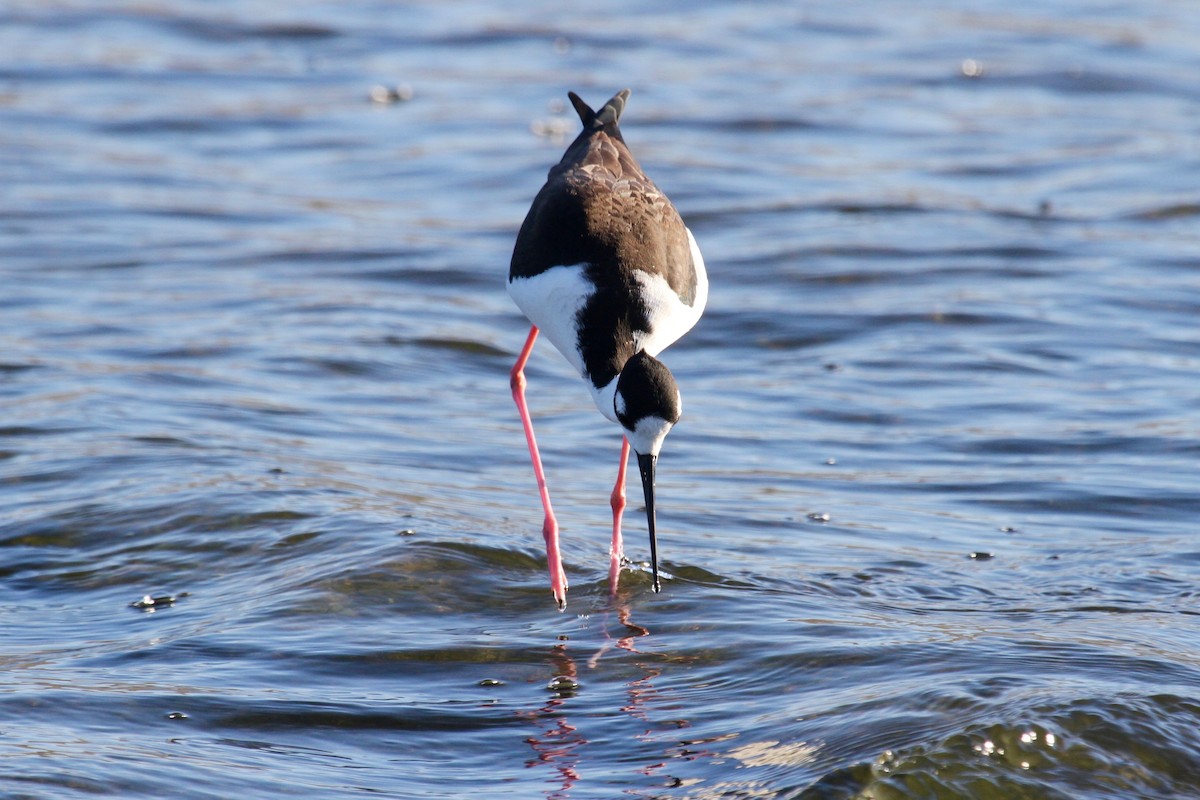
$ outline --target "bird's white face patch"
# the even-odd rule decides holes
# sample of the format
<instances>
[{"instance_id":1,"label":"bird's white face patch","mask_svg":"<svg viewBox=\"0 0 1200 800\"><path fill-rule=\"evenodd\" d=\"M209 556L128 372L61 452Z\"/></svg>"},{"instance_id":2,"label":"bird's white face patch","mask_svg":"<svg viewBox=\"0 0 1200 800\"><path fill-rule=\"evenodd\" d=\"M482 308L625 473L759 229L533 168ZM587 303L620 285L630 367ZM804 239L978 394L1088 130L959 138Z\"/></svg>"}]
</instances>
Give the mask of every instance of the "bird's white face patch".
<instances>
[{"instance_id":1,"label":"bird's white face patch","mask_svg":"<svg viewBox=\"0 0 1200 800\"><path fill-rule=\"evenodd\" d=\"M641 419L636 423L634 431L626 430L626 435L630 443L631 448L637 453L642 455L649 454L657 457L666 436L672 428L672 423L661 418L652 416Z\"/></svg>"}]
</instances>

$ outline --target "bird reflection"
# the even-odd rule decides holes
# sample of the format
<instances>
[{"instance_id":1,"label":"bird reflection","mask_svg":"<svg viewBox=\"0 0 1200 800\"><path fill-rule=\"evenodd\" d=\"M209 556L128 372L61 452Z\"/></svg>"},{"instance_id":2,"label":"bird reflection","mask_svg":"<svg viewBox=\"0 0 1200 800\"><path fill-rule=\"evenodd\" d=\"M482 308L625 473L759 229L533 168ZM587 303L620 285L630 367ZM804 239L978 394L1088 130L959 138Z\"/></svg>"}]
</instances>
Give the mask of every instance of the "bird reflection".
<instances>
[{"instance_id":1,"label":"bird reflection","mask_svg":"<svg viewBox=\"0 0 1200 800\"><path fill-rule=\"evenodd\" d=\"M580 778L576 768L579 758L578 750L588 742L568 720L565 713L568 700L574 697L579 687L575 660L569 655L565 644L559 643L550 648L549 661L553 668L554 677L547 686L554 693L539 709L518 713L541 728L541 734L525 739L534 752L534 757L526 761L526 768L548 765L557 773L558 788L547 792L547 800L564 800L569 797L569 791Z\"/></svg>"},{"instance_id":2,"label":"bird reflection","mask_svg":"<svg viewBox=\"0 0 1200 800\"><path fill-rule=\"evenodd\" d=\"M609 583L614 591L611 604L601 615L604 643L583 663L570 654L568 643L558 642L549 650L547 661L552 678L548 681L549 698L538 708L520 712L520 716L540 728L538 733L525 739L535 754L524 763L530 768L547 766L552 769L554 787L546 792L547 800L566 800L580 777L578 766L590 742L578 726L571 722L572 701L583 689L579 676L581 666L585 671L597 668L605 654L618 649L638 655L637 640L650 635L649 629L633 621L630 607L616 596L616 583ZM653 739L662 723L651 721L650 709L662 710L666 705L655 683L664 670L638 659L633 663L642 673L625 684L626 700L619 708L623 713L643 723L646 727L633 738L645 741ZM657 774L669 763L665 760L642 766L637 770L648 777ZM674 727L685 727L690 723L679 718L665 723Z\"/></svg>"}]
</instances>

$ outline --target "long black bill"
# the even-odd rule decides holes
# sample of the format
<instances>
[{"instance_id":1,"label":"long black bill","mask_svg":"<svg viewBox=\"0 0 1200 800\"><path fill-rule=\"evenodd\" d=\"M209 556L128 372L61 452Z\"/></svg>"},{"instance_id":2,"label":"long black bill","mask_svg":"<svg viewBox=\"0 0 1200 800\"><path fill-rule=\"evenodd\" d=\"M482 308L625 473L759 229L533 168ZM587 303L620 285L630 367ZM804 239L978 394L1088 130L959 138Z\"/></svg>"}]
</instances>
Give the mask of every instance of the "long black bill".
<instances>
[{"instance_id":1,"label":"long black bill","mask_svg":"<svg viewBox=\"0 0 1200 800\"><path fill-rule=\"evenodd\" d=\"M650 541L650 548L653 582L652 586L655 593L661 591L658 569L656 530L656 522L654 498L655 470L657 456L650 454L642 454L638 453L637 458L643 486Z\"/></svg>"}]
</instances>

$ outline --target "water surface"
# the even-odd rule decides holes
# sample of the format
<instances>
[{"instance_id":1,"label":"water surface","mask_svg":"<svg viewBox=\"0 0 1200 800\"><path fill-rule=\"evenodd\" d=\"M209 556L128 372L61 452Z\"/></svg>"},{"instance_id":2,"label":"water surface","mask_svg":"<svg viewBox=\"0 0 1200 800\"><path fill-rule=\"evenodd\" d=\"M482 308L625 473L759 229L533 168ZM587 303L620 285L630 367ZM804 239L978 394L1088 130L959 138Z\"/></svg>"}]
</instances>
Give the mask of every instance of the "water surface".
<instances>
[{"instance_id":1,"label":"water surface","mask_svg":"<svg viewBox=\"0 0 1200 800\"><path fill-rule=\"evenodd\" d=\"M1198 196L1199 19L1183 1L1138 8L1064 0L1024 10L999 3L805 6L784 3L620 4L585 11L538 3L64 3L11 3L0 15L0 786L3 797L465 797L498 792L529 798L1162 798L1200 795L1195 461L1200 452ZM572 583L567 613L556 613L547 588L537 495L506 378L527 329L502 289L513 239L529 202L575 129L566 90L597 104L627 85L634 90L622 125L629 144L696 233L710 269L711 305L697 329L663 355L682 384L685 414L659 461L660 547L671 580L655 595L644 572L627 571L614 598L607 581L608 501L620 441L561 357L539 347L526 374ZM627 518L629 555L647 557L637 505Z\"/></svg>"}]
</instances>

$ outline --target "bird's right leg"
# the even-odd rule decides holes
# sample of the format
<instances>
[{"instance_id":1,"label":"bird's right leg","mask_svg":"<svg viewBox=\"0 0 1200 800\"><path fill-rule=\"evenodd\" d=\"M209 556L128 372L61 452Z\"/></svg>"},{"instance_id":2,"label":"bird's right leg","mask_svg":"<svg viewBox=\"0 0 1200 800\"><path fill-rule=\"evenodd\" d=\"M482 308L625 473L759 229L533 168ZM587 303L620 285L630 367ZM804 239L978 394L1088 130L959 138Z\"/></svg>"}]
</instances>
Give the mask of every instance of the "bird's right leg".
<instances>
[{"instance_id":1,"label":"bird's right leg","mask_svg":"<svg viewBox=\"0 0 1200 800\"><path fill-rule=\"evenodd\" d=\"M610 595L615 596L618 590L619 572L626 561L624 553L621 527L623 512L627 505L625 488L626 484L626 469L629 456L630 446L627 438L623 438L618 474L610 499L613 516L613 524L612 541L610 549Z\"/></svg>"},{"instance_id":2,"label":"bird's right leg","mask_svg":"<svg viewBox=\"0 0 1200 800\"><path fill-rule=\"evenodd\" d=\"M560 610L565 609L566 601L567 580L562 566L559 545L559 531L557 522L552 510L547 484L525 396L526 381L523 370L530 355L539 332L537 326L532 326L527 340L510 374L510 383L513 397L521 417L545 515L543 528L552 592Z\"/></svg>"}]
</instances>

